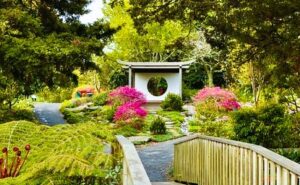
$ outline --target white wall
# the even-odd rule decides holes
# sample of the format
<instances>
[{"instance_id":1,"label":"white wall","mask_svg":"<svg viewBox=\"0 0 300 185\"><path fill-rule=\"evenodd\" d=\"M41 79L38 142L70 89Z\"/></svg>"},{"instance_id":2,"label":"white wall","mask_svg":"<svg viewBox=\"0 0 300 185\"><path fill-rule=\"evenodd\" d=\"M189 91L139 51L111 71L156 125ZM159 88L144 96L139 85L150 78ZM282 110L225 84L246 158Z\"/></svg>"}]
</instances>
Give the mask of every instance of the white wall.
<instances>
[{"instance_id":1,"label":"white wall","mask_svg":"<svg viewBox=\"0 0 300 185\"><path fill-rule=\"evenodd\" d=\"M180 78L179 73L135 73L135 88L140 91L144 93L147 99L147 101L160 101L164 100L168 93L174 93L180 95ZM147 84L151 77L162 77L167 80L168 86L168 87L165 93L161 96L154 96L148 91Z\"/></svg>"}]
</instances>

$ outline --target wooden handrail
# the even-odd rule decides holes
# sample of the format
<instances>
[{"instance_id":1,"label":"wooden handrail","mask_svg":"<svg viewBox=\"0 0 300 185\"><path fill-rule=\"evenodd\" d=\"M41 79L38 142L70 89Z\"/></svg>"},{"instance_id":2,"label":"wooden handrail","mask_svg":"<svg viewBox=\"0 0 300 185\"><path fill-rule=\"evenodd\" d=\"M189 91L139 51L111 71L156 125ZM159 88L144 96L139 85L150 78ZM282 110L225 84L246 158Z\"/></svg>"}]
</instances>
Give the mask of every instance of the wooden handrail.
<instances>
[{"instance_id":1,"label":"wooden handrail","mask_svg":"<svg viewBox=\"0 0 300 185\"><path fill-rule=\"evenodd\" d=\"M280 185L299 185L300 170L300 166L299 164L261 146L232 140L208 136L200 135L197 134L175 143L174 174L176 180L194 183L212 185L220 184L221 185L250 184L257 185L263 184ZM218 176L211 177L212 173L216 173Z\"/></svg>"},{"instance_id":2,"label":"wooden handrail","mask_svg":"<svg viewBox=\"0 0 300 185\"><path fill-rule=\"evenodd\" d=\"M130 141L123 136L119 135L116 136L118 142L122 149L123 155L123 173L122 177L123 185L151 185L151 183L142 163L134 146Z\"/></svg>"}]
</instances>

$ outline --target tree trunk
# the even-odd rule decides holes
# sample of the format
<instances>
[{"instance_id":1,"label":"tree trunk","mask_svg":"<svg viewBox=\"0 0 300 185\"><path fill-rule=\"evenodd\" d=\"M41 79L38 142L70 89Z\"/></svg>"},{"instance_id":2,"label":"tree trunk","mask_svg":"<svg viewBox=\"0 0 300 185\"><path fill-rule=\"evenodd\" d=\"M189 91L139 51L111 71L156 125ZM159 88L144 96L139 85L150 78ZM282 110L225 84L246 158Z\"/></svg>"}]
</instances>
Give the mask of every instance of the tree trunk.
<instances>
[{"instance_id":1,"label":"tree trunk","mask_svg":"<svg viewBox=\"0 0 300 185\"><path fill-rule=\"evenodd\" d=\"M208 78L207 84L209 87L213 87L214 86L213 79L213 75L214 71L211 67L205 66L204 67L204 68L207 74L207 78Z\"/></svg>"}]
</instances>

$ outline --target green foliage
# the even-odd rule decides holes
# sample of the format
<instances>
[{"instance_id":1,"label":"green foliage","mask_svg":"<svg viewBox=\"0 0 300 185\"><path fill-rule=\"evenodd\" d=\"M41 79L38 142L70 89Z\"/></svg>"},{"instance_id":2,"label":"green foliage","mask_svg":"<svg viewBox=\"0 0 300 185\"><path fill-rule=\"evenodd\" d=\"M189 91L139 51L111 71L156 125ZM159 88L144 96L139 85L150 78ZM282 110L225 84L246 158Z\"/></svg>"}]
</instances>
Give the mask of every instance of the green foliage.
<instances>
[{"instance_id":1,"label":"green foliage","mask_svg":"<svg viewBox=\"0 0 300 185\"><path fill-rule=\"evenodd\" d=\"M29 143L31 146L31 151L28 160L22 169L20 174L17 178L11 179L0 180L0 184L22 184L25 182L32 184L46 184L50 183L55 184L79 184L79 182L89 184L88 182L95 184L107 184L105 177L110 169L113 167L113 158L110 154L105 153L107 145L105 143L112 141L113 136L108 126L91 123L87 123L74 125L61 125L50 127L43 125L37 125L33 123L24 121L16 121L0 125L0 146L6 146L10 149L14 146L22 147Z\"/></svg>"},{"instance_id":2,"label":"green foliage","mask_svg":"<svg viewBox=\"0 0 300 185\"><path fill-rule=\"evenodd\" d=\"M81 98L76 98L69 100L65 100L62 104L60 110L62 111L66 108L73 108L78 107L87 103L91 102L92 100L92 98L88 97L83 97Z\"/></svg>"},{"instance_id":3,"label":"green foliage","mask_svg":"<svg viewBox=\"0 0 300 185\"><path fill-rule=\"evenodd\" d=\"M158 111L157 114L163 117L165 117L169 119L174 122L174 123L176 126L180 126L181 124L184 120L184 117L186 117L179 112L175 111Z\"/></svg>"},{"instance_id":4,"label":"green foliage","mask_svg":"<svg viewBox=\"0 0 300 185\"><path fill-rule=\"evenodd\" d=\"M43 101L56 103L57 102L62 102L68 100L72 98L72 93L73 89L71 88L61 88L59 87L50 89L47 87L46 87L41 90L41 91L37 93L38 101Z\"/></svg>"},{"instance_id":5,"label":"green foliage","mask_svg":"<svg viewBox=\"0 0 300 185\"><path fill-rule=\"evenodd\" d=\"M207 121L203 122L199 121L194 121L190 127L189 125L189 131L192 132L197 132L206 135L211 136L228 138L232 138L234 135L232 124L228 121Z\"/></svg>"},{"instance_id":6,"label":"green foliage","mask_svg":"<svg viewBox=\"0 0 300 185\"><path fill-rule=\"evenodd\" d=\"M195 95L198 91L198 89L190 89L185 86L184 87L182 91L182 97L183 101L190 102L192 101L192 97L195 96Z\"/></svg>"},{"instance_id":7,"label":"green foliage","mask_svg":"<svg viewBox=\"0 0 300 185\"><path fill-rule=\"evenodd\" d=\"M97 94L93 96L93 101L94 105L98 106L102 106L106 104L107 102L108 94L107 92L103 92L98 94Z\"/></svg>"},{"instance_id":8,"label":"green foliage","mask_svg":"<svg viewBox=\"0 0 300 185\"><path fill-rule=\"evenodd\" d=\"M276 104L270 104L265 106L261 107L257 110L251 109L242 109L233 113L232 116L234 123L235 139L246 142L257 144L264 146L268 148L275 148L290 147L291 125L289 119L285 113L285 109L283 106Z\"/></svg>"},{"instance_id":9,"label":"green foliage","mask_svg":"<svg viewBox=\"0 0 300 185\"><path fill-rule=\"evenodd\" d=\"M172 111L182 111L182 108L183 104L182 100L180 96L176 94L169 93L166 97L164 101L160 105L163 110Z\"/></svg>"},{"instance_id":10,"label":"green foliage","mask_svg":"<svg viewBox=\"0 0 300 185\"><path fill-rule=\"evenodd\" d=\"M138 135L136 134L138 133L137 130L130 125L125 125L121 127L119 127L117 128L115 132L116 132L116 134L122 135L126 137Z\"/></svg>"},{"instance_id":11,"label":"green foliage","mask_svg":"<svg viewBox=\"0 0 300 185\"><path fill-rule=\"evenodd\" d=\"M35 117L33 110L33 105L31 101L25 99L19 101L13 106L11 110L0 109L0 123L3 123L16 120L21 120L34 121L36 120Z\"/></svg>"},{"instance_id":12,"label":"green foliage","mask_svg":"<svg viewBox=\"0 0 300 185\"><path fill-rule=\"evenodd\" d=\"M208 99L205 103L199 104L197 104L195 108L196 108L196 118L201 121L205 122L206 121L210 121L212 122L216 120L217 118L222 116L223 114L224 116L224 112L220 111L216 106L215 104L216 104L214 100Z\"/></svg>"},{"instance_id":13,"label":"green foliage","mask_svg":"<svg viewBox=\"0 0 300 185\"><path fill-rule=\"evenodd\" d=\"M166 141L177 138L172 134L174 133L168 132L165 134L159 134L153 135L151 136L151 140L155 142L162 142Z\"/></svg>"},{"instance_id":14,"label":"green foliage","mask_svg":"<svg viewBox=\"0 0 300 185\"><path fill-rule=\"evenodd\" d=\"M165 122L162 118L158 116L159 117L155 117L157 118L153 120L150 126L150 129L151 133L156 134L165 134L166 132L166 127Z\"/></svg>"},{"instance_id":15,"label":"green foliage","mask_svg":"<svg viewBox=\"0 0 300 185\"><path fill-rule=\"evenodd\" d=\"M77 113L70 111L66 109L65 108L62 112L63 116L64 114L64 119L65 119L67 123L72 124L83 122L85 119L84 115L82 114L84 113Z\"/></svg>"},{"instance_id":16,"label":"green foliage","mask_svg":"<svg viewBox=\"0 0 300 185\"><path fill-rule=\"evenodd\" d=\"M0 49L0 92L0 104L2 104L2 91L11 91L5 94L6 103L10 104L12 100L17 99L23 95L27 96L37 92L44 87L48 86L49 88L64 87L77 84L77 76L72 72L76 69L83 71L90 69L94 71L98 67L91 61L91 54L102 54L101 52L107 39L112 32L106 24L100 21L90 25L81 24L78 20L79 16L87 12L84 7L91 1L85 0L78 2L59 2L21 1L8 0L0 2L0 38L1 42ZM59 97L61 101L65 97Z\"/></svg>"},{"instance_id":17,"label":"green foliage","mask_svg":"<svg viewBox=\"0 0 300 185\"><path fill-rule=\"evenodd\" d=\"M104 118L110 122L113 122L114 116L116 109L112 106L103 106L101 112L101 113L103 117Z\"/></svg>"}]
</instances>

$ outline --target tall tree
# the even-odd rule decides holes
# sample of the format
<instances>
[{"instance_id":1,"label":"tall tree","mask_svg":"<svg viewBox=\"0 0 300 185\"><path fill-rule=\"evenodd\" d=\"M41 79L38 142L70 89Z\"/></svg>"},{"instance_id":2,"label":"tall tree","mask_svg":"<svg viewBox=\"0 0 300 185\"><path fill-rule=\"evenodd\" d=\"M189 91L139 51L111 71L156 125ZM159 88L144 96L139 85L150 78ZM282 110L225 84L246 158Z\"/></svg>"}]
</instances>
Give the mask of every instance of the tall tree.
<instances>
[{"instance_id":1,"label":"tall tree","mask_svg":"<svg viewBox=\"0 0 300 185\"><path fill-rule=\"evenodd\" d=\"M72 72L76 69L84 70L91 69L97 69L96 65L91 61L91 53L102 55L102 50L108 38L113 32L106 23L99 21L92 25L83 25L78 20L79 16L87 12L84 8L90 0L63 1L35 0L23 0L21 1L13 0L0 1L0 75L12 82L17 88L18 93L10 93L17 95L29 95L44 86L67 86L68 84L77 82L77 76ZM0 88L4 91L10 89L11 83L4 80L0 80ZM3 103L9 103L8 99L4 100L0 98Z\"/></svg>"}]
</instances>

